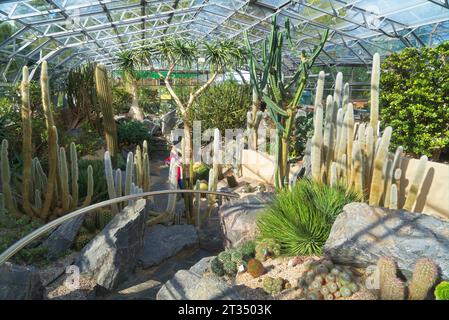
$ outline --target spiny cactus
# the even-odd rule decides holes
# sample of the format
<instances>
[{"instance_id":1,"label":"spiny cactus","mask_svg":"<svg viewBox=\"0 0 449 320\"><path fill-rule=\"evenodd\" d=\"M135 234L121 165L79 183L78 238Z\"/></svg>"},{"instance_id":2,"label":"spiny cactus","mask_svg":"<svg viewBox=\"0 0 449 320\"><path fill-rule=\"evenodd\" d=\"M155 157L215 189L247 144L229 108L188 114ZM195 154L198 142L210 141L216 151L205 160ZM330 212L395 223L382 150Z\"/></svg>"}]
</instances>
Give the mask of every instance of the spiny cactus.
<instances>
[{"instance_id":1,"label":"spiny cactus","mask_svg":"<svg viewBox=\"0 0 449 320\"><path fill-rule=\"evenodd\" d=\"M98 229L102 230L109 222L113 219L114 215L111 210L106 209L102 209L97 212L97 225Z\"/></svg>"},{"instance_id":2,"label":"spiny cactus","mask_svg":"<svg viewBox=\"0 0 449 320\"><path fill-rule=\"evenodd\" d=\"M260 260L256 259L250 259L248 262L247 268L247 272L254 278L255 278L259 277L265 273L265 269L263 265Z\"/></svg>"},{"instance_id":3,"label":"spiny cactus","mask_svg":"<svg viewBox=\"0 0 449 320\"><path fill-rule=\"evenodd\" d=\"M278 243L273 239L263 239L257 243L256 246L255 251L255 255L256 259L263 261L264 261L269 257L275 258L276 257L280 255L281 251L281 247L279 243Z\"/></svg>"},{"instance_id":4,"label":"spiny cactus","mask_svg":"<svg viewBox=\"0 0 449 320\"><path fill-rule=\"evenodd\" d=\"M237 266L235 262L230 261L226 261L223 263L223 267L225 274L231 277L233 277L236 275L237 271Z\"/></svg>"},{"instance_id":5,"label":"spiny cactus","mask_svg":"<svg viewBox=\"0 0 449 320\"><path fill-rule=\"evenodd\" d=\"M422 300L426 299L434 286L438 278L438 268L434 262L429 259L424 257L419 259L416 263L414 269L413 276L409 285L409 300Z\"/></svg>"},{"instance_id":6,"label":"spiny cactus","mask_svg":"<svg viewBox=\"0 0 449 320\"><path fill-rule=\"evenodd\" d=\"M22 130L22 155L23 159L22 180L22 195L23 201L22 205L23 209L28 216L33 216L34 214L30 202L31 184L32 154L32 128L31 117L32 117L30 105L29 82L29 74L28 67L24 66L22 74L21 91L21 108Z\"/></svg>"},{"instance_id":7,"label":"spiny cactus","mask_svg":"<svg viewBox=\"0 0 449 320\"><path fill-rule=\"evenodd\" d=\"M94 235L92 234L86 234L82 233L84 234L79 234L76 239L74 244L75 250L80 251L93 239Z\"/></svg>"},{"instance_id":8,"label":"spiny cactus","mask_svg":"<svg viewBox=\"0 0 449 320\"><path fill-rule=\"evenodd\" d=\"M420 159L416 172L409 190L408 193L405 203L403 207L405 210L412 211L415 203L420 186L425 176L426 168L426 167L428 160L427 156L423 155Z\"/></svg>"},{"instance_id":9,"label":"spiny cactus","mask_svg":"<svg viewBox=\"0 0 449 320\"><path fill-rule=\"evenodd\" d=\"M388 257L381 257L378 261L377 265L379 274L380 296L381 300L404 300L406 292L405 291L405 285L397 276L397 268L396 264L394 260Z\"/></svg>"},{"instance_id":10,"label":"spiny cactus","mask_svg":"<svg viewBox=\"0 0 449 320\"><path fill-rule=\"evenodd\" d=\"M15 205L10 184L10 180L11 176L8 155L8 142L5 138L2 142L1 151L1 171L2 185L2 189L4 196L4 203L7 210L13 214L20 215Z\"/></svg>"},{"instance_id":11,"label":"spiny cactus","mask_svg":"<svg viewBox=\"0 0 449 320\"><path fill-rule=\"evenodd\" d=\"M219 277L224 276L225 272L224 273L223 263L218 260L218 258L214 258L211 262L211 265L210 265L212 273Z\"/></svg>"},{"instance_id":12,"label":"spiny cactus","mask_svg":"<svg viewBox=\"0 0 449 320\"><path fill-rule=\"evenodd\" d=\"M269 277L264 277L262 285L264 290L267 294L274 295L281 293L284 288L284 284L287 282L282 278L278 277L277 278Z\"/></svg>"},{"instance_id":13,"label":"spiny cactus","mask_svg":"<svg viewBox=\"0 0 449 320\"><path fill-rule=\"evenodd\" d=\"M112 162L111 157L109 151L104 152L104 159L105 175L107 184L108 194L110 199L113 199L117 197L115 187L113 173ZM118 213L118 208L117 204L112 204L111 207L113 213Z\"/></svg>"},{"instance_id":14,"label":"spiny cactus","mask_svg":"<svg viewBox=\"0 0 449 320\"><path fill-rule=\"evenodd\" d=\"M114 165L116 164L116 158L118 150L117 135L117 129L116 124L114 118L112 100L112 94L106 68L102 65L97 65L95 71L95 78L97 95L99 104L101 108L103 116L103 123L104 129L107 148L109 152Z\"/></svg>"},{"instance_id":15,"label":"spiny cactus","mask_svg":"<svg viewBox=\"0 0 449 320\"><path fill-rule=\"evenodd\" d=\"M373 56L373 60L371 76L371 91L370 98L371 96L370 111L370 125L373 129L374 139L378 138L377 137L377 133L379 113L379 92L380 70L380 56L377 52Z\"/></svg>"},{"instance_id":16,"label":"spiny cactus","mask_svg":"<svg viewBox=\"0 0 449 320\"><path fill-rule=\"evenodd\" d=\"M83 222L83 224L86 228L88 230L91 232L93 232L96 230L97 226L97 213L95 212L91 212L87 213Z\"/></svg>"},{"instance_id":17,"label":"spiny cactus","mask_svg":"<svg viewBox=\"0 0 449 320\"><path fill-rule=\"evenodd\" d=\"M248 260L254 257L255 255L255 249L256 245L254 241L250 240L249 240L242 244L243 245L239 248L242 253L244 259L247 260Z\"/></svg>"},{"instance_id":18,"label":"spiny cactus","mask_svg":"<svg viewBox=\"0 0 449 320\"><path fill-rule=\"evenodd\" d=\"M392 127L387 127L384 131L378 150L376 153L374 161L373 168L372 180L369 199L369 205L379 205L381 198L383 190L383 170L385 161L388 155L388 147L390 142L392 131Z\"/></svg>"},{"instance_id":19,"label":"spiny cactus","mask_svg":"<svg viewBox=\"0 0 449 320\"><path fill-rule=\"evenodd\" d=\"M317 105L315 111L315 116L314 120L315 122L315 126L314 133L312 139L311 159L312 173L312 177L317 181L321 181L321 156L322 152L321 148L322 142L322 130L323 110L321 105Z\"/></svg>"}]
</instances>

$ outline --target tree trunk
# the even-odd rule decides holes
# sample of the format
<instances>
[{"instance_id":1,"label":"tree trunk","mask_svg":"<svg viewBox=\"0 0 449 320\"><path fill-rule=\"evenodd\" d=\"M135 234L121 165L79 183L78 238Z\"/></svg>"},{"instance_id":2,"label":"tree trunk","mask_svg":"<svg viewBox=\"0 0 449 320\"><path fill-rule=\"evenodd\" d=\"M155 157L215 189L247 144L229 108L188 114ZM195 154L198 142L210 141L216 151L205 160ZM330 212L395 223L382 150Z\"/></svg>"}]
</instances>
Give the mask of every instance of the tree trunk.
<instances>
[{"instance_id":1,"label":"tree trunk","mask_svg":"<svg viewBox=\"0 0 449 320\"><path fill-rule=\"evenodd\" d=\"M142 110L139 106L138 95L138 91L137 84L136 80L132 79L130 81L132 100L132 102L128 115L131 119L139 121L143 121L144 119L144 114Z\"/></svg>"}]
</instances>

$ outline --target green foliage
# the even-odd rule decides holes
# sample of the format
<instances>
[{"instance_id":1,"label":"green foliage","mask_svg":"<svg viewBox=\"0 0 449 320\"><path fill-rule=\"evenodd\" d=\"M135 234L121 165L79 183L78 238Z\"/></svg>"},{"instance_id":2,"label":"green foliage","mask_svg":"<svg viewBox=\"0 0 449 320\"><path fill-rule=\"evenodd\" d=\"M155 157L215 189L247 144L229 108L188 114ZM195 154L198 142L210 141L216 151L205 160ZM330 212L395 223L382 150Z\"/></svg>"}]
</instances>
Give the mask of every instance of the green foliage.
<instances>
[{"instance_id":1,"label":"green foliage","mask_svg":"<svg viewBox=\"0 0 449 320\"><path fill-rule=\"evenodd\" d=\"M132 100L132 95L123 87L119 85L116 85L112 87L112 105L113 103L114 114L120 114L127 113L129 110Z\"/></svg>"},{"instance_id":2,"label":"green foliage","mask_svg":"<svg viewBox=\"0 0 449 320\"><path fill-rule=\"evenodd\" d=\"M291 140L290 156L295 157L302 157L305 151L307 140L312 138L313 134L314 127L313 122L313 112L306 112L305 116L301 115L295 117L295 125L294 132L293 136Z\"/></svg>"},{"instance_id":3,"label":"green foliage","mask_svg":"<svg viewBox=\"0 0 449 320\"><path fill-rule=\"evenodd\" d=\"M382 64L380 100L382 123L384 127L393 126L392 144L395 148L400 145L404 147L404 151L417 156L422 155L433 156L437 159L441 150L449 145L449 42L445 42L434 48L425 47L421 48L407 48L400 52L391 54Z\"/></svg>"},{"instance_id":4,"label":"green foliage","mask_svg":"<svg viewBox=\"0 0 449 320\"><path fill-rule=\"evenodd\" d=\"M200 180L208 180L209 176L209 171L210 169L206 164L198 162L193 165L193 171L195 175L195 181L199 179Z\"/></svg>"},{"instance_id":5,"label":"green foliage","mask_svg":"<svg viewBox=\"0 0 449 320\"><path fill-rule=\"evenodd\" d=\"M329 235L333 223L338 214L342 211L343 206L351 202L359 200L358 195L342 186L331 187L308 179L302 179L290 190L283 190L279 192L265 214L259 216L257 223L260 233L261 239L275 239L281 246L281 253L291 256L298 255L302 255L321 254L323 246Z\"/></svg>"},{"instance_id":6,"label":"green foliage","mask_svg":"<svg viewBox=\"0 0 449 320\"><path fill-rule=\"evenodd\" d=\"M196 120L201 121L202 131L211 128L218 128L224 134L224 129L233 129L244 128L246 125L246 114L251 103L251 88L247 85L241 85L232 81L226 81L211 87L198 98L193 108L190 118L191 121Z\"/></svg>"},{"instance_id":7,"label":"green foliage","mask_svg":"<svg viewBox=\"0 0 449 320\"><path fill-rule=\"evenodd\" d=\"M220 277L225 275L224 274L223 263L218 260L218 258L214 258L211 262L211 272Z\"/></svg>"},{"instance_id":8,"label":"green foliage","mask_svg":"<svg viewBox=\"0 0 449 320\"><path fill-rule=\"evenodd\" d=\"M76 148L79 158L87 155L94 155L96 151L102 148L105 144L103 138L99 134L92 126L90 122L86 122L81 125L80 129L81 134L79 135L65 134L60 137L60 142L67 150L71 143L75 143Z\"/></svg>"},{"instance_id":9,"label":"green foliage","mask_svg":"<svg viewBox=\"0 0 449 320\"><path fill-rule=\"evenodd\" d=\"M117 127L118 141L119 145L130 146L141 145L144 140L151 141L151 137L149 133L148 134L148 129L144 123L137 121L127 120L119 123Z\"/></svg>"},{"instance_id":10,"label":"green foliage","mask_svg":"<svg viewBox=\"0 0 449 320\"><path fill-rule=\"evenodd\" d=\"M443 281L436 286L434 293L435 294L436 300L449 300L449 282L447 281Z\"/></svg>"},{"instance_id":11,"label":"green foliage","mask_svg":"<svg viewBox=\"0 0 449 320\"><path fill-rule=\"evenodd\" d=\"M158 96L158 91L157 89L153 89L146 87L139 87L138 90L138 97L139 105L146 114L157 114L160 110L160 104Z\"/></svg>"},{"instance_id":12,"label":"green foliage","mask_svg":"<svg viewBox=\"0 0 449 320\"><path fill-rule=\"evenodd\" d=\"M233 277L236 275L237 271L237 266L235 262L231 261L226 261L223 263L223 267L225 274L229 276L229 277Z\"/></svg>"},{"instance_id":13,"label":"green foliage","mask_svg":"<svg viewBox=\"0 0 449 320\"><path fill-rule=\"evenodd\" d=\"M0 252L2 252L19 240L33 231L42 226L42 224L36 220L31 220L24 218L20 218L18 219L6 212L2 214L0 212ZM43 264L47 262L47 254L48 250L42 246L36 246L37 242L33 242L22 249L10 259L11 262L21 264ZM49 235L45 234L42 238Z\"/></svg>"}]
</instances>

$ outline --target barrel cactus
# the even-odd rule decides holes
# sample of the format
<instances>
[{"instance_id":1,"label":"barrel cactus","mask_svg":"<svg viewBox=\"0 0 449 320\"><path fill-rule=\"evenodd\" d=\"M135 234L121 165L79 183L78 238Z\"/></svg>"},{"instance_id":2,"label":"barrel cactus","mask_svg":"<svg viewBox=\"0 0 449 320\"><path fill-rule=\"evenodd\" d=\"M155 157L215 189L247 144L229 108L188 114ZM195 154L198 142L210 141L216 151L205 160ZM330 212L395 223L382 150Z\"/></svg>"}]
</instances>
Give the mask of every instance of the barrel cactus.
<instances>
[{"instance_id":1,"label":"barrel cactus","mask_svg":"<svg viewBox=\"0 0 449 320\"><path fill-rule=\"evenodd\" d=\"M265 269L263 265L259 260L255 259L252 259L248 261L248 263L247 270L249 274L255 278L256 278L264 274L265 273Z\"/></svg>"}]
</instances>

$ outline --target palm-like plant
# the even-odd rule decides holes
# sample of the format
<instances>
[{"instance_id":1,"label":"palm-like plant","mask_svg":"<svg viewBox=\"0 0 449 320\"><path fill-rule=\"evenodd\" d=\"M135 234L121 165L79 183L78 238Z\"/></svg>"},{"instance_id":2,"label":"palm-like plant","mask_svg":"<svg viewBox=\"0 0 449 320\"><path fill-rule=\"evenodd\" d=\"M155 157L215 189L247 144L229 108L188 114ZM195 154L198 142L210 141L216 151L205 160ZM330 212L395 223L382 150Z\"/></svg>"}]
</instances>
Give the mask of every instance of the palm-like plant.
<instances>
[{"instance_id":1,"label":"palm-like plant","mask_svg":"<svg viewBox=\"0 0 449 320\"><path fill-rule=\"evenodd\" d=\"M237 63L242 63L246 51L240 47L233 41L225 40L208 43L204 43L200 46L193 42L186 39L169 38L153 47L155 52L148 48L140 49L136 56L144 63L154 68L154 61L158 61L160 65L168 70L164 75L160 70L156 70L161 78L165 79L165 84L168 91L175 102L180 112L184 125L184 143L185 149L183 157L185 159L183 171L185 177L189 175L190 181L186 182L186 187L193 187L193 174L192 151L193 147L192 138L192 129L190 121L190 117L193 106L196 100L215 80L218 75L228 69L234 68ZM180 96L176 93L171 84L170 80L176 67L183 67L190 68L200 55L204 57L206 64L210 69L212 73L208 81L189 93L187 101L183 101ZM187 207L188 214L193 210L189 210L190 203Z\"/></svg>"},{"instance_id":2,"label":"palm-like plant","mask_svg":"<svg viewBox=\"0 0 449 320\"><path fill-rule=\"evenodd\" d=\"M139 62L139 58L134 50L126 50L118 53L117 56L117 62L119 66L123 72L124 76L124 80L128 83L130 93L132 96L132 103L128 114L131 118L139 121L143 121L144 117L144 113L140 107L139 108L137 83L138 77L137 71Z\"/></svg>"}]
</instances>

